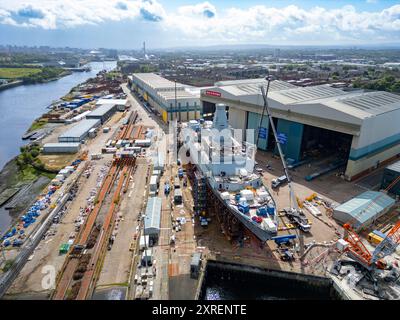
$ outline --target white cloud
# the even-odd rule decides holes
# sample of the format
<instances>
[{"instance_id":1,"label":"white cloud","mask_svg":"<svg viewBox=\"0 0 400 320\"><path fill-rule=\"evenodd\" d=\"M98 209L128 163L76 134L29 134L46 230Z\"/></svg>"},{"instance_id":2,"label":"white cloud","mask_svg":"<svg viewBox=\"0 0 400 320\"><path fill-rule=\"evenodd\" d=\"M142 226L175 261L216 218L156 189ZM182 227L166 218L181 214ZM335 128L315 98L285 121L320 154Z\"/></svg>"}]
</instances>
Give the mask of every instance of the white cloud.
<instances>
[{"instance_id":1,"label":"white cloud","mask_svg":"<svg viewBox=\"0 0 400 320\"><path fill-rule=\"evenodd\" d=\"M178 15L188 17L191 16L203 18L212 18L216 16L217 12L217 11L214 5L213 5L208 2L205 2L194 5L183 6L178 8Z\"/></svg>"},{"instance_id":2,"label":"white cloud","mask_svg":"<svg viewBox=\"0 0 400 320\"><path fill-rule=\"evenodd\" d=\"M46 29L67 28L71 28L83 25L93 25L108 21L120 21L128 19L142 18L146 19L142 12L158 17L162 20L165 13L161 5L155 0L83 0L71 0L67 1L47 0L0 0L0 10L7 14L0 13L0 23L26 27L40 27Z\"/></svg>"},{"instance_id":3,"label":"white cloud","mask_svg":"<svg viewBox=\"0 0 400 320\"><path fill-rule=\"evenodd\" d=\"M335 9L328 9L321 7L315 7L308 10L292 5L282 8L274 8L263 5L257 5L246 8L238 8L232 7L217 11L216 7L211 2L203 2L193 5L182 6L171 12L166 12L160 3L154 0L71 0L62 2L55 0L0 0L0 24L5 24L24 27L33 27L46 29L73 28L84 25L96 25L109 21L118 21L138 19L157 23L167 32L183 40L202 41L210 43L235 42L240 43L270 43L282 41L288 43L311 43L318 42L325 43L345 41L349 42L400 41L400 5L395 5L380 11L370 12L358 11L350 5Z\"/></svg>"},{"instance_id":4,"label":"white cloud","mask_svg":"<svg viewBox=\"0 0 400 320\"><path fill-rule=\"evenodd\" d=\"M273 39L281 39L286 42L321 42L328 43L332 38L336 41L365 41L372 42L376 39L386 38L386 40L400 41L400 5L396 5L378 12L360 12L350 5L337 9L327 9L320 7L314 7L308 11L293 5L278 9L261 5L257 5L246 9L230 8L204 23L203 19L192 15L188 16L181 11L176 14L168 15L165 23L169 28L178 29L189 39L204 39L216 42L223 40L231 42L244 43L249 42L268 43Z\"/></svg>"}]
</instances>

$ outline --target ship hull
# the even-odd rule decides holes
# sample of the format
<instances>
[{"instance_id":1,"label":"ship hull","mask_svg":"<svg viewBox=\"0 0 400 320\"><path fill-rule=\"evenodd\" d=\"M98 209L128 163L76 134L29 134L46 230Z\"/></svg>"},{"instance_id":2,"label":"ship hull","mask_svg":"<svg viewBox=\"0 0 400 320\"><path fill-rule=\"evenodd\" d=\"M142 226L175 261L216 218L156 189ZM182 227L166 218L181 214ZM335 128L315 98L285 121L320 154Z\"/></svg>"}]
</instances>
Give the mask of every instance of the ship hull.
<instances>
[{"instance_id":1,"label":"ship hull","mask_svg":"<svg viewBox=\"0 0 400 320\"><path fill-rule=\"evenodd\" d=\"M253 222L245 216L238 210L230 206L226 202L221 196L219 192L210 186L209 182L207 181L208 186L216 197L224 206L228 211L228 212L236 217L242 224L245 227L251 232L260 240L263 242L270 240L278 234L275 232L270 232L259 227Z\"/></svg>"}]
</instances>

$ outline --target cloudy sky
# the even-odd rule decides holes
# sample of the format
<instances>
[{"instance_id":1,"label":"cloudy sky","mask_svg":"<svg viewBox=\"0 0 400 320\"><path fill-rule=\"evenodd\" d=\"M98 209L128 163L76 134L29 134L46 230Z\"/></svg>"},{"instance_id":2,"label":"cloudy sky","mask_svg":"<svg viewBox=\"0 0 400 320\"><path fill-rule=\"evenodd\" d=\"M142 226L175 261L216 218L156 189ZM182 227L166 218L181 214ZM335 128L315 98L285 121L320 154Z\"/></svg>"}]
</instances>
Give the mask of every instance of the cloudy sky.
<instances>
[{"instance_id":1,"label":"cloudy sky","mask_svg":"<svg viewBox=\"0 0 400 320\"><path fill-rule=\"evenodd\" d=\"M297 1L275 0L219 0L205 2L189 0L63 0L0 0L0 44L65 46L82 47L99 47L136 49L145 40L148 48L226 44L312 45L400 44L400 2L393 0L307 0Z\"/></svg>"}]
</instances>

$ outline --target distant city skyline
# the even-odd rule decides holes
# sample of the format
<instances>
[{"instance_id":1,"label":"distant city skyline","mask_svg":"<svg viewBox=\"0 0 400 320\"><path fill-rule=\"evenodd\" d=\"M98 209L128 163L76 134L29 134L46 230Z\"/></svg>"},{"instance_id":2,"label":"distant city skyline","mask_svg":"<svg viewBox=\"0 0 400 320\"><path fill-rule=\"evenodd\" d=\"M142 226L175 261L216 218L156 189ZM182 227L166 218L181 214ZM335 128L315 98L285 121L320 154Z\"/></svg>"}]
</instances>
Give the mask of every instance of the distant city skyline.
<instances>
[{"instance_id":1,"label":"distant city skyline","mask_svg":"<svg viewBox=\"0 0 400 320\"><path fill-rule=\"evenodd\" d=\"M52 0L0 0L0 44L37 46L44 45L60 47L94 48L141 49L145 40L147 49L224 45L262 44L271 45L343 45L350 46L378 44L400 45L400 6L397 1L387 0L355 0L351 1L335 0L327 0L289 1L285 0L255 1L207 1L119 0L70 0L65 2Z\"/></svg>"}]
</instances>

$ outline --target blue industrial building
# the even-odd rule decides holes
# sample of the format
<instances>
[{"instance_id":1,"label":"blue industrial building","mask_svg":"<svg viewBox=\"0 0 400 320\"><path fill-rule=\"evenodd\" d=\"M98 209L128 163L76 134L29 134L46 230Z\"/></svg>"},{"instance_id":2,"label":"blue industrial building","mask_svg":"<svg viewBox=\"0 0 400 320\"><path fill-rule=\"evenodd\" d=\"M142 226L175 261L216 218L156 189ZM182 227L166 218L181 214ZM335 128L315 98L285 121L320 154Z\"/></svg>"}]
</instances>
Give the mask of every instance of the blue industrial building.
<instances>
[{"instance_id":1,"label":"blue industrial building","mask_svg":"<svg viewBox=\"0 0 400 320\"><path fill-rule=\"evenodd\" d=\"M346 90L327 85L321 85L305 87L299 87L284 81L272 81L269 88L268 102L278 134L285 138L282 149L289 163L296 163L310 159L326 159L330 166L345 166L345 178L351 181L375 168L383 162L400 155L400 127L397 122L400 117L400 96L386 92L365 92L361 90ZM260 86L266 87L267 83L264 79L247 79L243 80L222 81L215 83L214 87L201 90L201 100L203 112L203 117L209 117L214 112L216 103L224 103L227 107L227 111L230 127L237 129L242 129L242 139L255 143L258 135L258 149L268 151L276 152L276 146L271 130L266 112L260 127L260 121L263 110L263 99L261 93Z\"/></svg>"}]
</instances>

